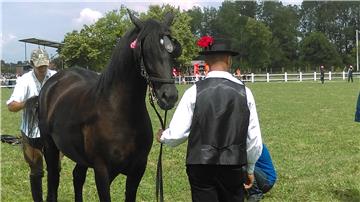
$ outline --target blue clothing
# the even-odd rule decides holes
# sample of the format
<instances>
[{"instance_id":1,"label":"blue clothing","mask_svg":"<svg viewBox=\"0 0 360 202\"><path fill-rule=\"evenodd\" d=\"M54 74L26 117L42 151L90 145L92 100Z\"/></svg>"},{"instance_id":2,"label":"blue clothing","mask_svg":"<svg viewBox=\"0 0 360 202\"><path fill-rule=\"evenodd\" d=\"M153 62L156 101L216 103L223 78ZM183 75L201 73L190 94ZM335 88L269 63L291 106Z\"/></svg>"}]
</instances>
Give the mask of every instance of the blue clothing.
<instances>
[{"instance_id":1,"label":"blue clothing","mask_svg":"<svg viewBox=\"0 0 360 202\"><path fill-rule=\"evenodd\" d=\"M277 178L277 175L274 166L273 166L271 157L269 152L265 144L263 144L263 147L261 155L257 161L255 165L254 176L255 174L255 179L253 185L250 189L247 190L248 195L247 200L249 202L256 202L260 201L263 197L263 195L271 189L275 183Z\"/></svg>"},{"instance_id":2,"label":"blue clothing","mask_svg":"<svg viewBox=\"0 0 360 202\"><path fill-rule=\"evenodd\" d=\"M263 149L261 155L255 165L255 168L257 168L267 175L267 180L272 184L274 184L277 178L277 175L274 167L272 161L270 154L265 144L263 144Z\"/></svg>"}]
</instances>

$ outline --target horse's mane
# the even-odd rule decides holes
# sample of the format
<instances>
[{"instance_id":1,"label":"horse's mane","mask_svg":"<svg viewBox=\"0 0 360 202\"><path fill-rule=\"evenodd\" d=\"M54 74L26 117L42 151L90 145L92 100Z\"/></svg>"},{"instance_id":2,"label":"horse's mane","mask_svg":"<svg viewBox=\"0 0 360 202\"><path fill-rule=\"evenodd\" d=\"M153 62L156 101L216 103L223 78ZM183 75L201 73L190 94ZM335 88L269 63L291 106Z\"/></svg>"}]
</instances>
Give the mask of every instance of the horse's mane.
<instances>
[{"instance_id":1,"label":"horse's mane","mask_svg":"<svg viewBox=\"0 0 360 202\"><path fill-rule=\"evenodd\" d=\"M147 35L151 34L150 39L152 40L157 39L156 35L159 35L161 32L161 24L155 20L150 19L145 21L141 30L139 28L135 27L129 31L122 37L118 41L113 51L109 62L102 74L101 74L96 88L98 92L102 92L109 88L113 83L114 79L123 81L131 78L130 76L134 71L138 71L140 73L139 65L137 60L135 51L131 49L129 44L137 38L137 44L144 39ZM155 42L151 44L159 44Z\"/></svg>"}]
</instances>

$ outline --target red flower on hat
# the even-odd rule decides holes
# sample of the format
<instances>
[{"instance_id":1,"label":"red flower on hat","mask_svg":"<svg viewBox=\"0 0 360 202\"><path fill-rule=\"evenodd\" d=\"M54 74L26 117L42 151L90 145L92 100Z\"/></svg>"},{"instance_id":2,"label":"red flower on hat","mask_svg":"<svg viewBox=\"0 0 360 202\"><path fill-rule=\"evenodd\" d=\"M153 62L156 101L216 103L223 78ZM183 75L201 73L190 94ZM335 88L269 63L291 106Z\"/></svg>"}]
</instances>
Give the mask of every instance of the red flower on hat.
<instances>
[{"instance_id":1,"label":"red flower on hat","mask_svg":"<svg viewBox=\"0 0 360 202\"><path fill-rule=\"evenodd\" d=\"M206 36L208 35L204 36L198 40L197 45L200 47L205 48L213 44L214 40L211 36Z\"/></svg>"}]
</instances>

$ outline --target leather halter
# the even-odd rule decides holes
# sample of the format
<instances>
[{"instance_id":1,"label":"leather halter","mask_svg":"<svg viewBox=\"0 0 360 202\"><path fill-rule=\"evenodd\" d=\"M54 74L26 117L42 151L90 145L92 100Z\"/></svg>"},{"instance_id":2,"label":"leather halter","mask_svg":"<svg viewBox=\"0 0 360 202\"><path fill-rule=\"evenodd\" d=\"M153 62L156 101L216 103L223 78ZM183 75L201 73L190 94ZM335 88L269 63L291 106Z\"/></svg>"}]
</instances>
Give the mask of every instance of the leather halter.
<instances>
[{"instance_id":1,"label":"leather halter","mask_svg":"<svg viewBox=\"0 0 360 202\"><path fill-rule=\"evenodd\" d=\"M161 78L149 75L147 72L146 67L144 61L142 45L142 41L140 41L140 42L138 45L139 50L140 54L139 53L139 58L137 58L137 61L141 62L140 63L141 76L144 77L147 83L150 87L152 87L154 82L163 83L173 84L175 83L175 79L172 78L170 79Z\"/></svg>"}]
</instances>

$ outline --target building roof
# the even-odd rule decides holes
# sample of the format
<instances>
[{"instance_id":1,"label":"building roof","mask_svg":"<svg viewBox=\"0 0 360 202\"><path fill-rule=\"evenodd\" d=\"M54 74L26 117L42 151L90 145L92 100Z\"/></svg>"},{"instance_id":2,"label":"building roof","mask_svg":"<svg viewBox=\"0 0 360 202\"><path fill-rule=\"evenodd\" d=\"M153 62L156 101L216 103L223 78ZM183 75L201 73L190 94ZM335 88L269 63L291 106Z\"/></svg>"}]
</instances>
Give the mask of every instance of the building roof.
<instances>
[{"instance_id":1,"label":"building roof","mask_svg":"<svg viewBox=\"0 0 360 202\"><path fill-rule=\"evenodd\" d=\"M65 44L63 43L57 42L46 40L34 38L27 38L29 39L24 39L18 40L22 42L35 44L39 45L48 46L46 47L60 48Z\"/></svg>"}]
</instances>

